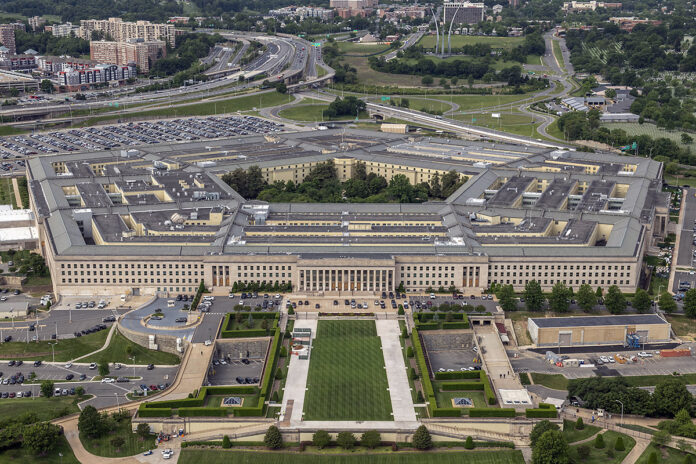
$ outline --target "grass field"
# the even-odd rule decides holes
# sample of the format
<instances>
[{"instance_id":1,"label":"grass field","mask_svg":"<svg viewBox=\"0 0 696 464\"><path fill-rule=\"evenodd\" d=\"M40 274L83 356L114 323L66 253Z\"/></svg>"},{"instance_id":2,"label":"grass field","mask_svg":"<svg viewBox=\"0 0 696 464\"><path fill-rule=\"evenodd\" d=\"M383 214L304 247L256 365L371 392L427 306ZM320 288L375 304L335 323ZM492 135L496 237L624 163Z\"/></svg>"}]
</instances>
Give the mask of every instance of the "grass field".
<instances>
[{"instance_id":1,"label":"grass field","mask_svg":"<svg viewBox=\"0 0 696 464\"><path fill-rule=\"evenodd\" d=\"M135 356L135 364L142 364L175 365L180 363L180 358L173 354L160 351L150 350L127 339L117 331L112 338L108 347L102 351L80 361L83 362L100 362L104 361L108 362L131 363L130 356ZM127 350L130 345L132 353L129 357Z\"/></svg>"},{"instance_id":2,"label":"grass field","mask_svg":"<svg viewBox=\"0 0 696 464\"><path fill-rule=\"evenodd\" d=\"M521 37L502 37L480 36L452 35L451 40L451 44L453 48L461 47L465 45L484 44L490 45L493 48L497 48L509 50L523 43L525 38ZM436 35L424 35L417 44L422 46L425 48L433 48L435 44Z\"/></svg>"},{"instance_id":3,"label":"grass field","mask_svg":"<svg viewBox=\"0 0 696 464\"><path fill-rule=\"evenodd\" d=\"M687 145L682 144L681 139L682 131L676 130L669 131L663 128L659 128L656 124L648 123L641 124L637 123L606 123L601 125L611 130L618 129L622 129L629 135L647 135L653 138L667 138L684 147L689 147L693 153L696 149L696 141L693 142ZM641 155L639 146L639 155Z\"/></svg>"},{"instance_id":4,"label":"grass field","mask_svg":"<svg viewBox=\"0 0 696 464\"><path fill-rule=\"evenodd\" d=\"M64 436L60 436L55 447L45 455L39 456L24 448L11 449L0 452L0 463L26 464L79 464L79 462L75 457L71 448Z\"/></svg>"},{"instance_id":5,"label":"grass field","mask_svg":"<svg viewBox=\"0 0 696 464\"><path fill-rule=\"evenodd\" d=\"M648 464L651 454L655 453L657 457L657 462L661 464L682 464L687 454L676 449L667 447L660 448L651 443L637 460L635 464Z\"/></svg>"},{"instance_id":6,"label":"grass field","mask_svg":"<svg viewBox=\"0 0 696 464\"><path fill-rule=\"evenodd\" d=\"M678 186L688 185L691 187L696 187L696 177L687 177L677 176L665 174L664 179L668 184Z\"/></svg>"},{"instance_id":7,"label":"grass field","mask_svg":"<svg viewBox=\"0 0 696 464\"><path fill-rule=\"evenodd\" d=\"M12 126L4 126L0 125L0 136L16 135L28 132L28 130L23 129L19 129ZM0 119L0 123L2 123L1 117ZM8 122L12 120L8 118Z\"/></svg>"},{"instance_id":8,"label":"grass field","mask_svg":"<svg viewBox=\"0 0 696 464\"><path fill-rule=\"evenodd\" d=\"M567 442L571 444L588 438L594 436L601 428L586 424L585 424L583 429L579 430L574 430L575 422L564 420L564 429L563 434L566 438Z\"/></svg>"},{"instance_id":9,"label":"grass field","mask_svg":"<svg viewBox=\"0 0 696 464\"><path fill-rule=\"evenodd\" d=\"M693 338L696 337L696 328L694 324L694 320L686 316L680 315L667 315L667 320L672 326L672 328L677 336L689 336Z\"/></svg>"},{"instance_id":10,"label":"grass field","mask_svg":"<svg viewBox=\"0 0 696 464\"><path fill-rule=\"evenodd\" d=\"M34 396L30 398L17 398L10 400L0 401L0 417L18 417L30 412L37 415L38 421L52 420L56 418L71 414L80 411L76 404L76 397L72 396L47 398L38 396L39 386L37 385L31 387ZM22 387L17 389L26 390L27 388Z\"/></svg>"},{"instance_id":11,"label":"grass field","mask_svg":"<svg viewBox=\"0 0 696 464\"><path fill-rule=\"evenodd\" d=\"M149 449L155 448L155 439L154 435L148 439L142 439L137 435L131 432L131 421L128 419L118 422L115 430L96 439L88 438L80 434L80 440L87 451L98 456L107 457L117 457L132 456L143 452ZM118 448L114 447L110 442L115 436L120 436L124 438L125 444Z\"/></svg>"},{"instance_id":12,"label":"grass field","mask_svg":"<svg viewBox=\"0 0 696 464\"><path fill-rule=\"evenodd\" d=\"M458 452L399 453L367 454L352 456L331 454L321 455L269 452L255 452L182 449L178 464L197 464L201 462L208 464L225 464L232 462L239 464L457 464L461 463L472 464L520 464L524 463L521 451L515 450L509 450Z\"/></svg>"},{"instance_id":13,"label":"grass field","mask_svg":"<svg viewBox=\"0 0 696 464\"><path fill-rule=\"evenodd\" d=\"M559 41L553 40L552 41L552 47L554 56L556 59L560 68L564 73L566 71Z\"/></svg>"},{"instance_id":14,"label":"grass field","mask_svg":"<svg viewBox=\"0 0 696 464\"><path fill-rule=\"evenodd\" d=\"M530 137L535 137L536 124L531 116L520 113L506 113L501 110L495 112L501 116L498 118L493 118L491 113L460 114L453 117L463 122L474 125Z\"/></svg>"},{"instance_id":15,"label":"grass field","mask_svg":"<svg viewBox=\"0 0 696 464\"><path fill-rule=\"evenodd\" d=\"M278 113L281 117L297 121L312 121L347 120L355 119L355 116L347 115L329 119L323 117L323 111L327 109L328 104L313 104L311 105L297 105L282 110ZM359 116L361 119L370 117L367 112L361 112Z\"/></svg>"},{"instance_id":16,"label":"grass field","mask_svg":"<svg viewBox=\"0 0 696 464\"><path fill-rule=\"evenodd\" d=\"M0 204L12 205L16 209L17 205L11 178L9 177L5 177L0 180Z\"/></svg>"},{"instance_id":17,"label":"grass field","mask_svg":"<svg viewBox=\"0 0 696 464\"><path fill-rule=\"evenodd\" d=\"M88 119L79 125L86 126L118 119L125 119L131 117L160 117L167 118L171 117L200 116L229 113L233 112L250 110L254 108L258 108L276 106L291 102L294 98L289 95L276 92L267 92L258 94L245 96L210 102L200 103L170 108L164 108L133 113L114 115L106 115Z\"/></svg>"},{"instance_id":18,"label":"grass field","mask_svg":"<svg viewBox=\"0 0 696 464\"><path fill-rule=\"evenodd\" d=\"M354 55L366 55L381 54L386 52L391 49L388 45L380 44L364 44L352 42L338 42L337 44L340 51L345 54Z\"/></svg>"},{"instance_id":19,"label":"grass field","mask_svg":"<svg viewBox=\"0 0 696 464\"><path fill-rule=\"evenodd\" d=\"M371 321L319 321L316 337L311 354L304 408L304 420L391 420L392 411L380 339L377 337L375 323Z\"/></svg>"},{"instance_id":20,"label":"grass field","mask_svg":"<svg viewBox=\"0 0 696 464\"><path fill-rule=\"evenodd\" d=\"M98 332L77 338L58 340L54 347L55 353L55 360L61 362L71 360L83 355L87 354L103 346L109 330L103 330ZM48 341L40 341L27 343L23 342L10 342L0 344L0 358L5 359L26 359L48 361L53 361L52 350ZM20 323L15 322L24 326L25 322Z\"/></svg>"},{"instance_id":21,"label":"grass field","mask_svg":"<svg viewBox=\"0 0 696 464\"><path fill-rule=\"evenodd\" d=\"M606 445L604 449L598 449L594 447L592 442L584 444L590 448L590 456L585 459L580 459L577 455L577 446L570 446L569 454L571 458L572 462L576 462L586 464L608 464L621 463L626 456L635 445L635 440L627 435L612 431L608 431L603 434L604 441ZM608 457L607 452L608 448L614 449L614 445L616 440L620 435L623 439L625 451L613 451L613 457Z\"/></svg>"},{"instance_id":22,"label":"grass field","mask_svg":"<svg viewBox=\"0 0 696 464\"><path fill-rule=\"evenodd\" d=\"M561 130L559 128L557 123L557 119L546 128L546 132L551 136L555 137L561 140L565 140L565 136Z\"/></svg>"},{"instance_id":23,"label":"grass field","mask_svg":"<svg viewBox=\"0 0 696 464\"><path fill-rule=\"evenodd\" d=\"M549 388L560 390L567 390L568 386L568 379L561 374L530 373L535 384L543 385ZM643 375L641 376L624 376L622 377L629 386L638 387L654 386L667 379L675 377L671 375ZM676 377L683 380L688 384L696 384L696 373L688 373Z\"/></svg>"},{"instance_id":24,"label":"grass field","mask_svg":"<svg viewBox=\"0 0 696 464\"><path fill-rule=\"evenodd\" d=\"M439 391L439 387L435 387L436 389L435 394L438 407L447 408L454 407L451 400L454 398L462 398L460 397L470 398L473 402L475 408L485 408L489 407L482 391L444 391L446 392ZM467 408L462 408L465 412Z\"/></svg>"},{"instance_id":25,"label":"grass field","mask_svg":"<svg viewBox=\"0 0 696 464\"><path fill-rule=\"evenodd\" d=\"M399 74L392 74L375 71L370 68L366 57L343 56L341 62L349 65L357 70L357 76L360 83L368 85L387 86L420 87L422 76L417 75Z\"/></svg>"},{"instance_id":26,"label":"grass field","mask_svg":"<svg viewBox=\"0 0 696 464\"><path fill-rule=\"evenodd\" d=\"M535 384L539 384L544 386L548 388L559 390L566 390L568 387L568 379L561 374L551 374L535 373L531 373L532 378Z\"/></svg>"}]
</instances>

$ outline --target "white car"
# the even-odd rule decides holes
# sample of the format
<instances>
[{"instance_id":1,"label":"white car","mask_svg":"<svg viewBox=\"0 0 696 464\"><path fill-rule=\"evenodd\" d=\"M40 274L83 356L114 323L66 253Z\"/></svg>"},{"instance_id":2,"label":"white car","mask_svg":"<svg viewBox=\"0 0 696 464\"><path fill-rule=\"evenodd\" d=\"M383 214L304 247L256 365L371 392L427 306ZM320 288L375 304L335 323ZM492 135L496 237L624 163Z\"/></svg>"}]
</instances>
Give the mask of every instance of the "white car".
<instances>
[{"instance_id":1,"label":"white car","mask_svg":"<svg viewBox=\"0 0 696 464\"><path fill-rule=\"evenodd\" d=\"M161 451L163 459L169 459L173 456L174 452L170 449L168 448Z\"/></svg>"},{"instance_id":2,"label":"white car","mask_svg":"<svg viewBox=\"0 0 696 464\"><path fill-rule=\"evenodd\" d=\"M106 377L101 380L102 383L114 383L115 381L115 379L110 377Z\"/></svg>"},{"instance_id":3,"label":"white car","mask_svg":"<svg viewBox=\"0 0 696 464\"><path fill-rule=\"evenodd\" d=\"M67 369L71 368L73 365L73 364L69 362L69 363L66 364L65 367Z\"/></svg>"},{"instance_id":4,"label":"white car","mask_svg":"<svg viewBox=\"0 0 696 464\"><path fill-rule=\"evenodd\" d=\"M446 372L446 369L444 368L440 368L439 367L438 372Z\"/></svg>"},{"instance_id":5,"label":"white car","mask_svg":"<svg viewBox=\"0 0 696 464\"><path fill-rule=\"evenodd\" d=\"M599 358L602 362L607 363L609 363L610 362L608 357L606 356L600 356Z\"/></svg>"},{"instance_id":6,"label":"white car","mask_svg":"<svg viewBox=\"0 0 696 464\"><path fill-rule=\"evenodd\" d=\"M616 362L614 358L615 357L609 357L608 359L609 363L614 363Z\"/></svg>"}]
</instances>

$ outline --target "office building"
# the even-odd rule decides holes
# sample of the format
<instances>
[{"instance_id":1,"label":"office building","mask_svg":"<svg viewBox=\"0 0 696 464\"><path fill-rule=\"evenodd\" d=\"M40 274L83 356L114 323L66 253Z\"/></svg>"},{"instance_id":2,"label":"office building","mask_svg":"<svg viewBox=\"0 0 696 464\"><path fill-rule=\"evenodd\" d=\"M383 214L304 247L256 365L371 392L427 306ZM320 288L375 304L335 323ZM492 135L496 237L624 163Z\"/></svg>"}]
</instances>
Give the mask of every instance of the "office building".
<instances>
[{"instance_id":1,"label":"office building","mask_svg":"<svg viewBox=\"0 0 696 464\"><path fill-rule=\"evenodd\" d=\"M33 16L28 19L29 26L35 31L41 28L46 22L46 21L43 17L39 16Z\"/></svg>"},{"instance_id":2,"label":"office building","mask_svg":"<svg viewBox=\"0 0 696 464\"><path fill-rule=\"evenodd\" d=\"M453 19L455 24L476 24L482 21L484 17L485 3L455 2L446 2L443 4L444 12L444 20L445 24L449 24Z\"/></svg>"},{"instance_id":3,"label":"office building","mask_svg":"<svg viewBox=\"0 0 696 464\"><path fill-rule=\"evenodd\" d=\"M91 85L105 83L112 83L117 85L132 77L136 77L137 73L136 65L132 63L128 65L99 64L92 68L75 69L67 68L56 73L58 85L65 87L67 91L79 90L83 90Z\"/></svg>"}]
</instances>

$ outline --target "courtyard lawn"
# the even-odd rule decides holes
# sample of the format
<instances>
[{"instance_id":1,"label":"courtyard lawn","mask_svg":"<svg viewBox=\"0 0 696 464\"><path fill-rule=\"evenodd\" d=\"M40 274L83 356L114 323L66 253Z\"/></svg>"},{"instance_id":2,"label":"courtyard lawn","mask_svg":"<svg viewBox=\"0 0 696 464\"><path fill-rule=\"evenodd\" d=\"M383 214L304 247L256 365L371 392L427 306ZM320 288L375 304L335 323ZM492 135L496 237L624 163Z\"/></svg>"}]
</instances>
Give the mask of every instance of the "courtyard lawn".
<instances>
[{"instance_id":1,"label":"courtyard lawn","mask_svg":"<svg viewBox=\"0 0 696 464\"><path fill-rule=\"evenodd\" d=\"M580 459L577 454L577 448L582 445L570 446L569 452L572 462L576 462L586 464L614 464L621 463L626 456L635 445L635 440L627 435L612 431L608 431L603 434L605 444L605 448L601 449L594 448L594 441L583 444L590 448L590 454L588 458L584 459ZM614 450L615 441L621 435L625 447L625 451L618 451ZM613 457L608 456L607 451L610 448L613 452Z\"/></svg>"},{"instance_id":2,"label":"courtyard lawn","mask_svg":"<svg viewBox=\"0 0 696 464\"><path fill-rule=\"evenodd\" d=\"M539 384L544 386L548 388L559 390L567 390L568 386L568 379L561 374L551 374L535 373L531 373L532 379L535 384Z\"/></svg>"},{"instance_id":3,"label":"courtyard lawn","mask_svg":"<svg viewBox=\"0 0 696 464\"><path fill-rule=\"evenodd\" d=\"M113 336L109 345L106 349L79 361L82 362L107 362L111 363L116 362L127 364L133 363L130 357L135 356L135 364L175 365L179 364L180 358L173 354L161 351L150 350L142 346L132 342L116 331ZM131 354L127 353L129 345L131 348Z\"/></svg>"},{"instance_id":4,"label":"courtyard lawn","mask_svg":"<svg viewBox=\"0 0 696 464\"><path fill-rule=\"evenodd\" d=\"M56 362L64 362L89 353L104 346L109 329L77 338L63 339L58 340L54 348ZM48 361L53 361L52 349L48 341L40 341L27 343L23 342L14 342L2 343L0 346L0 359L25 359ZM16 322L16 324L26 324L26 322Z\"/></svg>"},{"instance_id":5,"label":"courtyard lawn","mask_svg":"<svg viewBox=\"0 0 696 464\"><path fill-rule=\"evenodd\" d=\"M490 45L493 48L497 48L509 50L523 43L525 38L521 37L502 37L482 36L452 35L451 40L451 44L452 48L457 48L465 45L484 44ZM435 35L424 35L417 44L427 48L433 48L435 44Z\"/></svg>"},{"instance_id":6,"label":"courtyard lawn","mask_svg":"<svg viewBox=\"0 0 696 464\"><path fill-rule=\"evenodd\" d=\"M143 439L139 436L131 431L131 421L129 417L127 420L118 421L114 430L98 438L89 438L80 434L80 440L87 451L98 456L107 457L120 457L131 456L142 453L150 449L155 448L155 435L152 435L146 439ZM112 440L117 436L121 437L126 441L123 445L117 448L112 444Z\"/></svg>"},{"instance_id":7,"label":"courtyard lawn","mask_svg":"<svg viewBox=\"0 0 696 464\"><path fill-rule=\"evenodd\" d=\"M653 444L650 444L636 462L636 464L648 464L651 454L655 453L657 456L657 462L661 464L682 464L688 453L685 453L673 448L665 447L661 448L657 447Z\"/></svg>"},{"instance_id":8,"label":"courtyard lawn","mask_svg":"<svg viewBox=\"0 0 696 464\"><path fill-rule=\"evenodd\" d=\"M571 444L588 438L593 436L602 429L601 428L587 424L584 425L583 429L579 430L575 429L575 421L564 420L564 429L563 434L567 441L567 442Z\"/></svg>"},{"instance_id":9,"label":"courtyard lawn","mask_svg":"<svg viewBox=\"0 0 696 464\"><path fill-rule=\"evenodd\" d=\"M225 464L232 462L239 464L457 464L461 463L472 464L520 464L525 463L520 450L506 450L459 452L397 453L381 453L350 455L294 453L270 452L248 452L232 450L228 451L216 450L198 450L186 448L181 450L178 464L197 464L201 462L208 464Z\"/></svg>"},{"instance_id":10,"label":"courtyard lawn","mask_svg":"<svg viewBox=\"0 0 696 464\"><path fill-rule=\"evenodd\" d=\"M0 417L5 418L11 417L16 418L28 413L36 414L38 421L52 420L56 418L71 414L80 411L76 404L76 396L66 396L46 398L47 397L39 397L40 385L36 384L31 386L27 385L17 388L17 390L31 390L33 396L29 398L17 398L10 400L0 401ZM0 462L4 462L1 458Z\"/></svg>"},{"instance_id":11,"label":"courtyard lawn","mask_svg":"<svg viewBox=\"0 0 696 464\"><path fill-rule=\"evenodd\" d=\"M473 402L475 408L485 408L489 407L486 401L483 391L439 391L439 387L435 386L436 390L435 393L437 406L443 408L457 407L452 404L452 398L470 398ZM462 408L463 411L465 412L468 408Z\"/></svg>"},{"instance_id":12,"label":"courtyard lawn","mask_svg":"<svg viewBox=\"0 0 696 464\"><path fill-rule=\"evenodd\" d=\"M253 407L258 404L259 394L249 395L240 395L236 394L220 395L213 395L207 396L205 402L204 407L209 408L215 408L222 407L222 400L231 396L238 396L242 398L242 407ZM229 407L231 412L235 407Z\"/></svg>"},{"instance_id":13,"label":"courtyard lawn","mask_svg":"<svg viewBox=\"0 0 696 464\"><path fill-rule=\"evenodd\" d=\"M304 408L304 420L392 420L392 410L380 339L378 338L374 321L319 321L317 333L310 356L310 362Z\"/></svg>"}]
</instances>

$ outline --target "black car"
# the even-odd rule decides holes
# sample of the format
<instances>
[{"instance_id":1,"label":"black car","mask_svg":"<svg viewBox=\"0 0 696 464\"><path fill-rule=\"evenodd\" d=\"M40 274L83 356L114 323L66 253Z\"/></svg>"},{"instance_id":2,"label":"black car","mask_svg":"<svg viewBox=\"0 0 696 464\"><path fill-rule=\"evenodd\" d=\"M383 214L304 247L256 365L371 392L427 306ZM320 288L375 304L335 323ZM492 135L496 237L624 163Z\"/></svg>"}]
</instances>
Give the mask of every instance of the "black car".
<instances>
[{"instance_id":1,"label":"black car","mask_svg":"<svg viewBox=\"0 0 696 464\"><path fill-rule=\"evenodd\" d=\"M239 384L243 383L243 379L240 377L236 377L236 379L235 379L238 384Z\"/></svg>"},{"instance_id":2,"label":"black car","mask_svg":"<svg viewBox=\"0 0 696 464\"><path fill-rule=\"evenodd\" d=\"M23 361L22 360L18 360L14 363L16 364L14 365L18 367L23 365Z\"/></svg>"},{"instance_id":3,"label":"black car","mask_svg":"<svg viewBox=\"0 0 696 464\"><path fill-rule=\"evenodd\" d=\"M70 374L66 375L65 379L68 381L72 380L74 377L74 375L73 374Z\"/></svg>"},{"instance_id":4,"label":"black car","mask_svg":"<svg viewBox=\"0 0 696 464\"><path fill-rule=\"evenodd\" d=\"M35 361L34 362L34 367L38 367L41 366L42 362L39 360Z\"/></svg>"},{"instance_id":5,"label":"black car","mask_svg":"<svg viewBox=\"0 0 696 464\"><path fill-rule=\"evenodd\" d=\"M183 323L187 322L187 317L179 317L175 319L176 324L177 323Z\"/></svg>"},{"instance_id":6,"label":"black car","mask_svg":"<svg viewBox=\"0 0 696 464\"><path fill-rule=\"evenodd\" d=\"M242 363L246 365L250 364L250 361L248 359L244 358L241 361Z\"/></svg>"},{"instance_id":7,"label":"black car","mask_svg":"<svg viewBox=\"0 0 696 464\"><path fill-rule=\"evenodd\" d=\"M32 396L32 392L29 390L30 391L25 391L23 394L24 397L30 397Z\"/></svg>"},{"instance_id":8,"label":"black car","mask_svg":"<svg viewBox=\"0 0 696 464\"><path fill-rule=\"evenodd\" d=\"M8 367L9 366L11 367L15 365L15 361L14 360L10 360L8 363Z\"/></svg>"},{"instance_id":9,"label":"black car","mask_svg":"<svg viewBox=\"0 0 696 464\"><path fill-rule=\"evenodd\" d=\"M77 337L81 337L82 335L82 333L80 332L75 332L74 335L77 339Z\"/></svg>"},{"instance_id":10,"label":"black car","mask_svg":"<svg viewBox=\"0 0 696 464\"><path fill-rule=\"evenodd\" d=\"M4 339L5 342L10 342L12 340L12 336L6 336Z\"/></svg>"},{"instance_id":11,"label":"black car","mask_svg":"<svg viewBox=\"0 0 696 464\"><path fill-rule=\"evenodd\" d=\"M87 376L84 374L82 374L79 376L79 380L85 380Z\"/></svg>"},{"instance_id":12,"label":"black car","mask_svg":"<svg viewBox=\"0 0 696 464\"><path fill-rule=\"evenodd\" d=\"M154 364L148 364L147 366L147 370L153 370L154 368Z\"/></svg>"}]
</instances>

